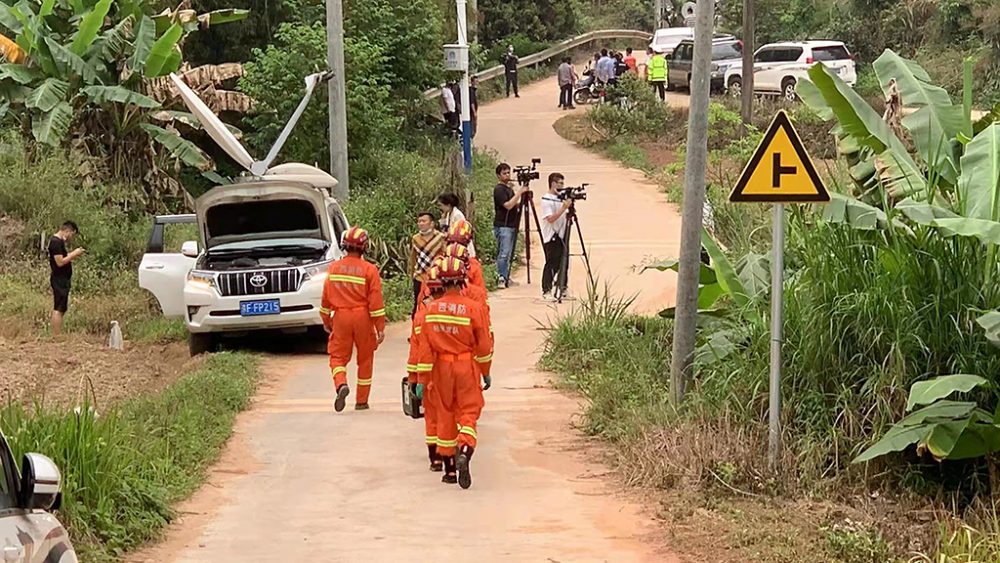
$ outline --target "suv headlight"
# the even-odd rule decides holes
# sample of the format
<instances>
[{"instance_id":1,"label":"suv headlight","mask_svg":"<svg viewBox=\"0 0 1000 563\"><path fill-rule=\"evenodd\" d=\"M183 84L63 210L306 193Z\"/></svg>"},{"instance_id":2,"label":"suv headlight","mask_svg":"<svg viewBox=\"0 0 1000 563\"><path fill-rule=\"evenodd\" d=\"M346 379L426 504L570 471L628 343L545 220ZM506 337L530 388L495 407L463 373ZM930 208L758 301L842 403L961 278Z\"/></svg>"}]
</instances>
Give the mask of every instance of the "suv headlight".
<instances>
[{"instance_id":1,"label":"suv headlight","mask_svg":"<svg viewBox=\"0 0 1000 563\"><path fill-rule=\"evenodd\" d=\"M192 270L187 274L187 281L194 284L199 284L208 287L215 287L216 274L207 272L200 272Z\"/></svg>"},{"instance_id":2,"label":"suv headlight","mask_svg":"<svg viewBox=\"0 0 1000 563\"><path fill-rule=\"evenodd\" d=\"M314 277L323 275L328 271L329 267L333 260L325 260L327 261L317 262L303 268L304 274L304 281Z\"/></svg>"}]
</instances>

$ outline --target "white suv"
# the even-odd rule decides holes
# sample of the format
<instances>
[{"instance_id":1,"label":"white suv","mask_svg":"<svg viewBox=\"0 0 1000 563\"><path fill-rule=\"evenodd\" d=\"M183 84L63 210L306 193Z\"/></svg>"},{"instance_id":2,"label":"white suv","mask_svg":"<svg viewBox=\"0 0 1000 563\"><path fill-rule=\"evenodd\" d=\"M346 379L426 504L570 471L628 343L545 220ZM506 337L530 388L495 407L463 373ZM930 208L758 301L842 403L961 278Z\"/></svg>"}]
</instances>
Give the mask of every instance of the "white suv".
<instances>
[{"instance_id":1,"label":"white suv","mask_svg":"<svg viewBox=\"0 0 1000 563\"><path fill-rule=\"evenodd\" d=\"M765 45L756 51L754 57L754 92L758 93L782 95L791 102L796 99L796 85L799 80L807 78L807 70L816 63L823 63L853 88L857 80L855 60L843 43L838 41L805 41L776 43ZM738 97L742 92L742 62L731 66L725 76L725 85L730 94Z\"/></svg>"},{"instance_id":2,"label":"white suv","mask_svg":"<svg viewBox=\"0 0 1000 563\"><path fill-rule=\"evenodd\" d=\"M318 342L325 342L326 337L319 311L324 282L330 262L344 256L338 241L350 225L338 202L323 188L310 183L264 177L252 181L214 188L197 200L195 215L162 216L155 219L148 247L139 268L139 285L155 296L165 316L184 318L190 334L191 355L213 350L220 335L242 335L250 331L312 332ZM185 242L180 253L163 253L165 224L197 222L203 251L195 241ZM273 169L275 178L282 176L283 167L305 165L282 165ZM317 176L327 174L314 169Z\"/></svg>"}]
</instances>

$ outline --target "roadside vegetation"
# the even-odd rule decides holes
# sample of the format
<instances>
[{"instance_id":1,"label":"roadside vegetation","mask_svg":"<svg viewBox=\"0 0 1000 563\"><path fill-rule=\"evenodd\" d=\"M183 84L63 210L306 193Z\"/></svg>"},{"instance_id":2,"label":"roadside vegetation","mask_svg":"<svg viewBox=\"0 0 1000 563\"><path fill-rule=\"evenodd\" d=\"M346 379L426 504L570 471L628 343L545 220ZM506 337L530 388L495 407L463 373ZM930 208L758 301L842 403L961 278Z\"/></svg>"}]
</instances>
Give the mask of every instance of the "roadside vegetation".
<instances>
[{"instance_id":1,"label":"roadside vegetation","mask_svg":"<svg viewBox=\"0 0 1000 563\"><path fill-rule=\"evenodd\" d=\"M759 102L752 127L741 137L736 102L719 98L710 108L711 154L707 179L712 215L703 238L714 264L702 272L699 302L701 313L694 379L681 409L671 407L667 385L672 335L671 309L652 319L628 313L628 296L617 297L610 288L595 287L578 315L553 325L542 362L590 400L582 421L584 429L611 442L621 471L627 482L662 488L666 497L688 494L722 521L732 509L765 516L776 510L796 512L799 541L787 533L768 548L733 531L724 536L735 552L720 560L991 561L1000 558L995 496L998 421L994 417L1000 352L996 346L998 294L996 245L1000 129L994 112L973 120L970 101L984 97L975 91L975 60L953 70L966 87L954 97L916 63L888 50L874 61L876 82L886 86L875 105L818 66L798 89L804 104ZM770 222L766 206L725 203L767 123L779 107L788 111L835 199L829 205L791 208L786 246L783 405L784 451L777 472L766 465ZM556 125L563 135L643 170L662 185L672 201L681 201L683 180L685 111L671 110L662 120L646 92L627 90L636 107L629 111L607 104ZM644 275L663 276L676 267L675 257L662 257ZM895 118L882 121L887 102Z\"/></svg>"}]
</instances>

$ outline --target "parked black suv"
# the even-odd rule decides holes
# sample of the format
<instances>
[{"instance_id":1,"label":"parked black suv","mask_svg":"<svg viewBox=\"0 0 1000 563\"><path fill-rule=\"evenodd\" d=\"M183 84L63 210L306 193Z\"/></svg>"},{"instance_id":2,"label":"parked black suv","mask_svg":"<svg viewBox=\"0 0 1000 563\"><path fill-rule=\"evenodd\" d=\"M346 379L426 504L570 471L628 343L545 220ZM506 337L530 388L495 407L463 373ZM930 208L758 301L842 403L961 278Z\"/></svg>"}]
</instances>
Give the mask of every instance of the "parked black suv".
<instances>
[{"instance_id":1,"label":"parked black suv","mask_svg":"<svg viewBox=\"0 0 1000 563\"><path fill-rule=\"evenodd\" d=\"M742 42L732 36L718 36L713 39L712 50L711 92L722 92L725 88L725 72L731 65L742 61ZM694 40L684 40L676 48L668 61L668 75L667 90L674 90L678 87L690 90L694 49Z\"/></svg>"}]
</instances>

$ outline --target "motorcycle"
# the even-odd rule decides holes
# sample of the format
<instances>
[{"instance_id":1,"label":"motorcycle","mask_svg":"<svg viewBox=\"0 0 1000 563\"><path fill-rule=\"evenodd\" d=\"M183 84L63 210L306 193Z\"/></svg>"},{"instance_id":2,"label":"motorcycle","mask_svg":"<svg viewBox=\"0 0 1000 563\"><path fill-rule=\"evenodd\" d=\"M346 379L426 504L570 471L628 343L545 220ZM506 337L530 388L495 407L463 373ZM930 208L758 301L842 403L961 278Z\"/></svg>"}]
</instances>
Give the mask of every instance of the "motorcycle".
<instances>
[{"instance_id":1,"label":"motorcycle","mask_svg":"<svg viewBox=\"0 0 1000 563\"><path fill-rule=\"evenodd\" d=\"M599 84L594 75L593 69L588 69L583 72L583 76L588 77L578 82L574 89L573 100L576 105L587 104L593 102L597 102L603 97L605 88L603 84Z\"/></svg>"}]
</instances>

